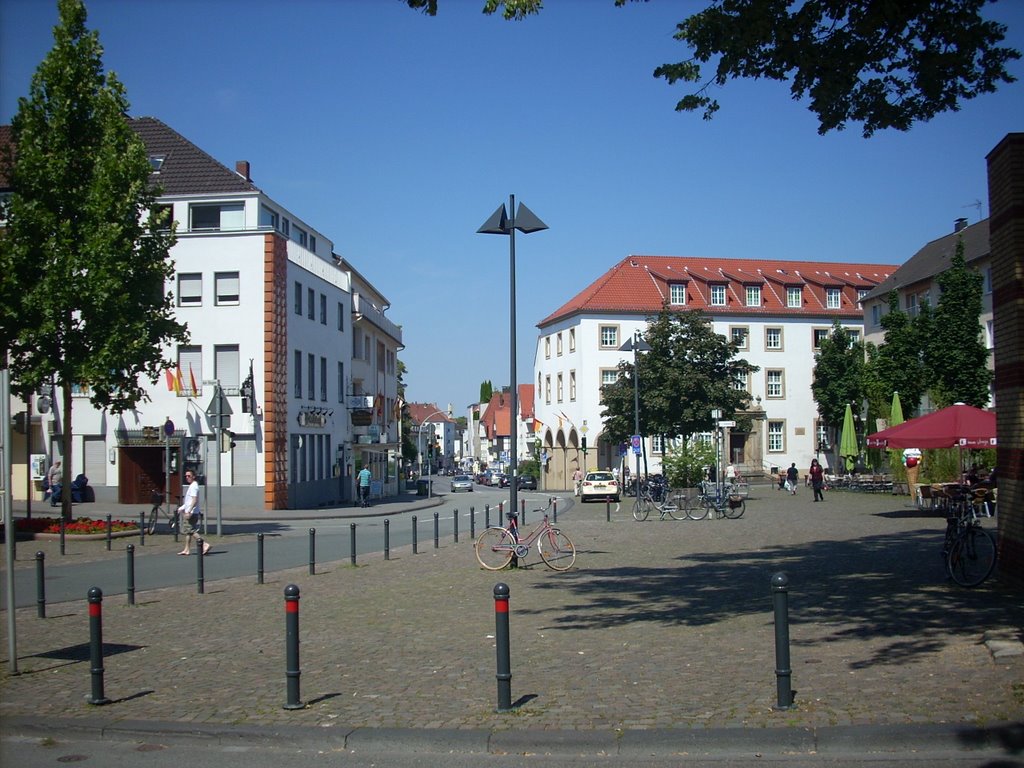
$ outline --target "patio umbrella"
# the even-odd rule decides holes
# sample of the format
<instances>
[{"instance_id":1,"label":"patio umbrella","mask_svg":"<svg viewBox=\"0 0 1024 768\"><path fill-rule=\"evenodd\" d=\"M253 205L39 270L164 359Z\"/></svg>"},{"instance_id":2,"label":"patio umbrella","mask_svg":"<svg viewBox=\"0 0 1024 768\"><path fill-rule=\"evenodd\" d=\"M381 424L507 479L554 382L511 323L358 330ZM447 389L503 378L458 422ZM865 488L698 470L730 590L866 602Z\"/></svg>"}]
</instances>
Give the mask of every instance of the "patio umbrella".
<instances>
[{"instance_id":1,"label":"patio umbrella","mask_svg":"<svg viewBox=\"0 0 1024 768\"><path fill-rule=\"evenodd\" d=\"M852 471L856 464L856 460L859 453L852 409L850 404L848 403L845 411L840 443L840 457L845 460L847 471Z\"/></svg>"},{"instance_id":2,"label":"patio umbrella","mask_svg":"<svg viewBox=\"0 0 1024 768\"><path fill-rule=\"evenodd\" d=\"M901 403L898 392L894 392L890 414L890 418L888 423L888 427L893 427L904 423L904 420Z\"/></svg>"},{"instance_id":3,"label":"patio umbrella","mask_svg":"<svg viewBox=\"0 0 1024 768\"><path fill-rule=\"evenodd\" d=\"M994 412L959 403L867 436L867 444L872 447L905 448L914 447L924 449L958 447L965 448L987 448L996 446L996 418Z\"/></svg>"}]
</instances>

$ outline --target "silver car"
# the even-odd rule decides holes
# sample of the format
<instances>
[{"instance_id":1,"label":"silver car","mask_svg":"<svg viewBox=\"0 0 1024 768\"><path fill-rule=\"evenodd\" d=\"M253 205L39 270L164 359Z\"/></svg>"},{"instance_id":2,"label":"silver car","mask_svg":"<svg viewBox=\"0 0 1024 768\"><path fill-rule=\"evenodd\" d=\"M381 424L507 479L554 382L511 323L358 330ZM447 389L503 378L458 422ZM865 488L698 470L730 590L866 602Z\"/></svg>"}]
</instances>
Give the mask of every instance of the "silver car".
<instances>
[{"instance_id":1,"label":"silver car","mask_svg":"<svg viewBox=\"0 0 1024 768\"><path fill-rule=\"evenodd\" d=\"M460 474L453 477L451 483L451 492L465 491L472 492L473 490L473 478L469 475Z\"/></svg>"}]
</instances>

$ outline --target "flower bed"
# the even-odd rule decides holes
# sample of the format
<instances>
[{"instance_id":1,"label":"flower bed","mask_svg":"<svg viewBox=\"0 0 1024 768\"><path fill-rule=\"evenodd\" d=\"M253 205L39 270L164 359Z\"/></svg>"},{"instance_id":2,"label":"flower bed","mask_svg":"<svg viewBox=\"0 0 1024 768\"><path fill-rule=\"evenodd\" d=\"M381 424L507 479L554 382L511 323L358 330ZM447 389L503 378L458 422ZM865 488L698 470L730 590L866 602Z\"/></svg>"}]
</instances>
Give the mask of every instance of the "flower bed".
<instances>
[{"instance_id":1,"label":"flower bed","mask_svg":"<svg viewBox=\"0 0 1024 768\"><path fill-rule=\"evenodd\" d=\"M50 517L34 518L28 519L16 519L16 532L22 534L60 534L60 519ZM96 519L85 517L80 517L65 524L65 535L86 535L105 534L107 530L107 524L105 519ZM111 529L113 533L138 532L138 523L120 520L111 520Z\"/></svg>"}]
</instances>

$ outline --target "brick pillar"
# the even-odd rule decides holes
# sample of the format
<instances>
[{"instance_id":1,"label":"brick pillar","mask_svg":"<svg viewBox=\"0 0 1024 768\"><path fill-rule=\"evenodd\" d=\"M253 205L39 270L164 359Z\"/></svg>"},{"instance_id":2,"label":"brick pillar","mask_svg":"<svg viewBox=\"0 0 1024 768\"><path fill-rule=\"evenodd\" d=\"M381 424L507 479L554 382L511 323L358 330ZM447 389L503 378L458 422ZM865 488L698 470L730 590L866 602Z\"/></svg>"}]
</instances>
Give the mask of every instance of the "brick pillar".
<instances>
[{"instance_id":1,"label":"brick pillar","mask_svg":"<svg viewBox=\"0 0 1024 768\"><path fill-rule=\"evenodd\" d=\"M987 155L990 217L990 241L993 269L994 357L995 374L994 393L997 416L997 470L1000 549L999 580L1024 591L1024 438L1024 133L1010 133Z\"/></svg>"}]
</instances>

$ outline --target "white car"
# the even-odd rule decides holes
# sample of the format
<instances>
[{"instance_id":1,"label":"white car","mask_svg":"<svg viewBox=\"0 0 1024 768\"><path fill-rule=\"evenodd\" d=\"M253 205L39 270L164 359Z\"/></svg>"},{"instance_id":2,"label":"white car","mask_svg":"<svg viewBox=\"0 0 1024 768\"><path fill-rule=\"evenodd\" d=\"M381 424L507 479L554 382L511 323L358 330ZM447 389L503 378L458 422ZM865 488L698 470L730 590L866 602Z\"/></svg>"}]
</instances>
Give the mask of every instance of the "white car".
<instances>
[{"instance_id":1,"label":"white car","mask_svg":"<svg viewBox=\"0 0 1024 768\"><path fill-rule=\"evenodd\" d=\"M460 474L453 477L451 481L451 491L454 492L462 491L473 492L473 478L469 475Z\"/></svg>"},{"instance_id":2,"label":"white car","mask_svg":"<svg viewBox=\"0 0 1024 768\"><path fill-rule=\"evenodd\" d=\"M611 471L595 471L586 474L581 484L580 494L581 502L585 502L596 499L601 500L608 500L618 503L620 498L620 490L618 482Z\"/></svg>"}]
</instances>

